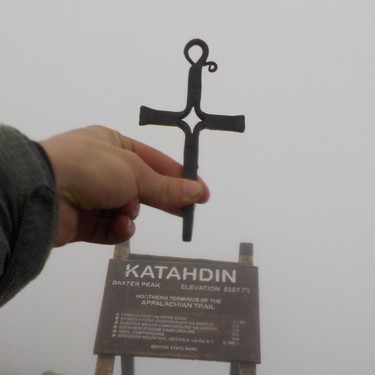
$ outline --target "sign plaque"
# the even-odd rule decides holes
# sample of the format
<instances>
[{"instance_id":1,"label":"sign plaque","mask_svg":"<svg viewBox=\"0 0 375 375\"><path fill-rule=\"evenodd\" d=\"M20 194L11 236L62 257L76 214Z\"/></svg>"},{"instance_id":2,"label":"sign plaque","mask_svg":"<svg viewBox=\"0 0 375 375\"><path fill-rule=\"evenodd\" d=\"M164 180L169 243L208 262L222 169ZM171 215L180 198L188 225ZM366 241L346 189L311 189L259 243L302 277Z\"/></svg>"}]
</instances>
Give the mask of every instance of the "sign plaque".
<instances>
[{"instance_id":1,"label":"sign plaque","mask_svg":"<svg viewBox=\"0 0 375 375\"><path fill-rule=\"evenodd\" d=\"M257 267L249 266L239 263L222 262L146 256L146 259L110 260L94 352L98 354L106 354L211 360L232 362L234 361L260 363L258 284L258 276Z\"/></svg>"}]
</instances>

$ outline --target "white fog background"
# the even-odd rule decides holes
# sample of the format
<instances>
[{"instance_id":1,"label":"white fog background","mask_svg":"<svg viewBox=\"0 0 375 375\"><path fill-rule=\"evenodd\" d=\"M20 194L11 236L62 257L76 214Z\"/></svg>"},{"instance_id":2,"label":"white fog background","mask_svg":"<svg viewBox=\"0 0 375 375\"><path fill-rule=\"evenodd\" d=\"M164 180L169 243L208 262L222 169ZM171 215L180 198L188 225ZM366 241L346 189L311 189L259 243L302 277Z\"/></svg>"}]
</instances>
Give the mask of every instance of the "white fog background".
<instances>
[{"instance_id":1,"label":"white fog background","mask_svg":"<svg viewBox=\"0 0 375 375\"><path fill-rule=\"evenodd\" d=\"M137 222L137 231L131 242L132 251L138 253L237 261L239 242L254 242L254 262L259 267L262 363L258 368L258 375L369 375L375 373L375 146L375 1L366 0L234 0L156 0L152 1L86 0L0 0L0 121L15 126L36 141L70 129L96 123L106 125L160 149L178 160L182 160L183 134L178 128L138 127L139 106L144 105L160 109L181 110L185 107L188 65L183 55L183 47L191 38L203 38L210 47L209 59L218 62L219 70L212 74L203 72L202 109L209 113L246 115L245 134L209 131L201 132L200 174L210 186L212 195L208 204L196 208L193 242L184 244L181 239L181 219L143 206ZM108 261L113 251L113 247L79 243L53 250L43 273L0 311L0 375L39 375L49 369L65 375L94 375L96 357L92 354ZM229 375L229 364L223 363L137 358L136 375L188 374Z\"/></svg>"}]
</instances>

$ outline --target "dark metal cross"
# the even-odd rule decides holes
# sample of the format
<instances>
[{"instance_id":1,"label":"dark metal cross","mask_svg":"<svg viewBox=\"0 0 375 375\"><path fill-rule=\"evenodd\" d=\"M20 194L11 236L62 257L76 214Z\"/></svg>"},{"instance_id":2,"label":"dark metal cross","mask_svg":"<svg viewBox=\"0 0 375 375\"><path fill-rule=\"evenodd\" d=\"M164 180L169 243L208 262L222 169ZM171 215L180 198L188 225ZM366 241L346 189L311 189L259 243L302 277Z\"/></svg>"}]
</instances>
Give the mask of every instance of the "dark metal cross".
<instances>
[{"instance_id":1,"label":"dark metal cross","mask_svg":"<svg viewBox=\"0 0 375 375\"><path fill-rule=\"evenodd\" d=\"M217 63L207 61L209 50L207 45L203 40L197 39L193 39L185 46L184 53L186 58L191 65L189 72L187 103L185 109L179 112L157 110L144 106L141 107L140 114L140 125L152 124L179 127L185 134L184 161L183 177L191 179L197 179L198 161L199 135L200 131L204 129L229 131L244 132L245 128L245 118L243 115L233 116L210 114L203 112L200 107L202 86L202 68L207 65L209 72L215 72L217 69ZM194 215L194 204L183 208L183 241L191 241ZM190 113L194 109L196 114L201 121L196 124L192 131L190 127L184 120ZM193 46L199 46L202 50L202 56L195 62L190 58L189 51Z\"/></svg>"}]
</instances>

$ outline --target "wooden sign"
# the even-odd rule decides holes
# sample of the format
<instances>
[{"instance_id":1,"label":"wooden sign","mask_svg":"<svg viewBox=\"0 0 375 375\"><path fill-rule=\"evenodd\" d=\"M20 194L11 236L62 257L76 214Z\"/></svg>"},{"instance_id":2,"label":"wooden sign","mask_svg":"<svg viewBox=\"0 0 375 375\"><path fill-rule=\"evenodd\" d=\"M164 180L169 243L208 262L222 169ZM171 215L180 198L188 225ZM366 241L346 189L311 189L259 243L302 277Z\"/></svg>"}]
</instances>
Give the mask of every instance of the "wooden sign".
<instances>
[{"instance_id":1,"label":"wooden sign","mask_svg":"<svg viewBox=\"0 0 375 375\"><path fill-rule=\"evenodd\" d=\"M258 272L257 267L237 263L175 258L142 256L134 254L127 260L110 259L94 352L100 354L178 358L238 362L260 363L258 281Z\"/></svg>"}]
</instances>

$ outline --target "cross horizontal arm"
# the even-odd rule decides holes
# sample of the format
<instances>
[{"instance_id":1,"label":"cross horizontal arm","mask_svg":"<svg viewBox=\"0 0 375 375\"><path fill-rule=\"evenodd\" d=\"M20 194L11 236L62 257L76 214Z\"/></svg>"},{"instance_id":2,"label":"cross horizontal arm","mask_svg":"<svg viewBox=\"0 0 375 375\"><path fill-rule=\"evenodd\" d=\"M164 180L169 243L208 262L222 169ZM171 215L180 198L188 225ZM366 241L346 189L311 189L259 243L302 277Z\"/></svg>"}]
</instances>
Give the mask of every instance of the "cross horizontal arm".
<instances>
[{"instance_id":1,"label":"cross horizontal arm","mask_svg":"<svg viewBox=\"0 0 375 375\"><path fill-rule=\"evenodd\" d=\"M245 116L243 115L230 116L224 115L219 115L211 114L207 116L200 125L204 129L216 130L229 131L239 132L241 133L245 131Z\"/></svg>"},{"instance_id":2,"label":"cross horizontal arm","mask_svg":"<svg viewBox=\"0 0 375 375\"><path fill-rule=\"evenodd\" d=\"M175 126L179 126L180 119L183 112L166 111L153 109L146 106L141 106L140 115L140 119L139 124L142 125L153 124L160 125Z\"/></svg>"}]
</instances>

